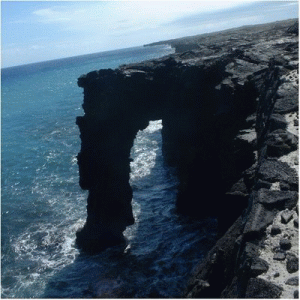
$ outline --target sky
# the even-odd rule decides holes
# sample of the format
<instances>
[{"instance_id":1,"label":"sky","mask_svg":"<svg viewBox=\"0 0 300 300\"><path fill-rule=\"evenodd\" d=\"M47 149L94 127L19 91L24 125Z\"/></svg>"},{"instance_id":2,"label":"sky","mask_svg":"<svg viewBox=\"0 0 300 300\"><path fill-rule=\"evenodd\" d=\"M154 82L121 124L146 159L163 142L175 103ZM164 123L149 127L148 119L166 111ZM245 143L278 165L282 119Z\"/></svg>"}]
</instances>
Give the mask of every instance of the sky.
<instances>
[{"instance_id":1,"label":"sky","mask_svg":"<svg viewBox=\"0 0 300 300\"><path fill-rule=\"evenodd\" d=\"M184 1L180 0L164 1L141 1L1 1L1 68L55 59L138 46L154 42L204 33L218 31L241 26L265 23L292 18L298 18L298 1L269 1L249 0L227 1Z\"/></svg>"}]
</instances>

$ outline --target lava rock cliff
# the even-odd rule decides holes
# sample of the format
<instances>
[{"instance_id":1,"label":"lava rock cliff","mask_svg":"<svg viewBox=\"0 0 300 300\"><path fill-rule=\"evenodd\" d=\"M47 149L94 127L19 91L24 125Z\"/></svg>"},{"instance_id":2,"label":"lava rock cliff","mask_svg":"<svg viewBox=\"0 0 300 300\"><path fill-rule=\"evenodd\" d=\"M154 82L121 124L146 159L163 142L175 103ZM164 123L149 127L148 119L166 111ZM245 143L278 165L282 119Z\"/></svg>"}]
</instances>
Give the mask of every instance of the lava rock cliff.
<instances>
[{"instance_id":1,"label":"lava rock cliff","mask_svg":"<svg viewBox=\"0 0 300 300\"><path fill-rule=\"evenodd\" d=\"M162 119L163 153L166 163L175 168L179 182L176 206L179 213L195 217L216 216L219 221L221 238L203 261L195 269L183 295L187 297L207 298L230 297L236 298L281 297L282 287L257 276L268 271L268 264L257 255L263 247L267 228L282 210L293 211L297 208L298 196L298 175L294 168L280 158L295 152L298 147L298 136L287 127L287 114L298 114L298 32L294 19L270 24L243 28L190 38L170 42L176 49L176 53L162 58L135 64L121 66L117 69L93 71L78 78L78 85L84 89L84 116L76 117L81 135L81 148L78 158L81 188L89 190L87 202L87 218L85 226L77 234L77 246L86 252L95 253L108 247L124 242L123 232L126 227L134 223L131 204L132 190L129 184L130 162L130 152L137 132L147 127L150 120Z\"/></svg>"}]
</instances>

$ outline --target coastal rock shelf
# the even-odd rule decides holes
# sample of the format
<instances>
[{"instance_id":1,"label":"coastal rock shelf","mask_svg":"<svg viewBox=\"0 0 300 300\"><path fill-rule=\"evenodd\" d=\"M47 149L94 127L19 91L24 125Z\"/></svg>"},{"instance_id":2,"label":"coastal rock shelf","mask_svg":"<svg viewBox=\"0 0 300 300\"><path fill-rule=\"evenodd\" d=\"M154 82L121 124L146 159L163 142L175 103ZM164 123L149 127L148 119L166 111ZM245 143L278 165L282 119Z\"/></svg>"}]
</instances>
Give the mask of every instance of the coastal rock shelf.
<instances>
[{"instance_id":1,"label":"coastal rock shelf","mask_svg":"<svg viewBox=\"0 0 300 300\"><path fill-rule=\"evenodd\" d=\"M134 222L131 204L132 190L129 183L130 165L130 152L137 132L145 128L151 120L162 120L162 150L166 163L174 168L179 181L176 205L178 213L200 218L208 216L217 216L221 238L201 263L196 267L182 296L202 298L213 297L253 298L260 297L269 298L287 296L285 285L293 289L298 270L295 266L298 261L298 252L294 246L298 225L289 230L285 229L288 224L298 224L298 177L295 166L298 146L298 34L295 19L271 24L249 27L189 38L175 40L169 43L176 49L176 53L162 58L135 64L121 66L114 70L109 69L91 72L78 78L78 85L84 89L84 116L76 117L81 135L81 148L78 158L81 188L89 190L87 202L87 219L83 228L77 232L77 245L82 250L93 254L111 246L124 243L123 231ZM271 246L277 225L282 240L290 241L289 245L278 244L279 250L273 253L274 259L290 266L286 271L292 274L283 285L274 276L263 276L272 269L266 255L266 240Z\"/></svg>"}]
</instances>

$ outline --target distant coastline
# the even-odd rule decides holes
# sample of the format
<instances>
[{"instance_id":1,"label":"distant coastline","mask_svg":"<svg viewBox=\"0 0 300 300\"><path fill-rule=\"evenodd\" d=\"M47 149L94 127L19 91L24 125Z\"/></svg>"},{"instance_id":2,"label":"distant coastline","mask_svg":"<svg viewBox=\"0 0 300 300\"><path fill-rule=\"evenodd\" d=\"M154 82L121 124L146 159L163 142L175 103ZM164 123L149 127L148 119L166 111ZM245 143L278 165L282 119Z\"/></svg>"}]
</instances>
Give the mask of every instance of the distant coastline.
<instances>
[{"instance_id":1,"label":"distant coastline","mask_svg":"<svg viewBox=\"0 0 300 300\"><path fill-rule=\"evenodd\" d=\"M235 35L238 32L242 33L243 32L248 32L253 30L258 31L266 31L277 25L279 27L284 27L288 25L292 26L299 18L291 18L293 19L288 19L281 21L276 21L271 23L267 23L252 25L245 25L240 27L228 29L195 35L191 36L187 36L175 39L165 40L144 45L144 47L154 46L161 45L169 45L175 49L176 53L178 53L191 50L195 50L200 49L202 42L207 42L208 38L211 44L218 39L219 36L222 35L222 37L230 38L231 34Z\"/></svg>"}]
</instances>

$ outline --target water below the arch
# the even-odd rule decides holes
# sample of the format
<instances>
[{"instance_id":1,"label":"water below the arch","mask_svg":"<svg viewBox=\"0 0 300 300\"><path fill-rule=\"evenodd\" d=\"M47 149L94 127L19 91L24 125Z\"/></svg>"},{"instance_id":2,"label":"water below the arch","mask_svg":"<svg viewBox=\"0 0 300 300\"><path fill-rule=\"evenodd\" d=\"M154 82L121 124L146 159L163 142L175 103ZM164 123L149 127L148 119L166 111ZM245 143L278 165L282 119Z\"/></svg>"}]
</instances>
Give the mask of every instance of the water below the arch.
<instances>
[{"instance_id":1,"label":"water below the arch","mask_svg":"<svg viewBox=\"0 0 300 300\"><path fill-rule=\"evenodd\" d=\"M213 218L195 221L175 214L175 202L177 181L170 170L165 166L161 152L161 121L152 121L145 130L138 132L132 152L131 177L130 182L133 189L133 208L136 222L125 231L129 246L122 252L118 247L109 249L97 255L91 256L79 252L74 245L76 231L83 226L86 216L86 204L87 192L80 190L76 157L80 149L79 131L75 123L76 116L84 114L81 107L83 99L82 90L76 86L77 78L82 74L96 69L107 68L114 68L121 64L159 57L174 52L168 46L132 48L87 56L18 67L2 69L2 142L1 239L2 253L1 266L2 298L80 298L103 297L179 297L188 274L195 263L203 257L216 240L216 222Z\"/></svg>"}]
</instances>

